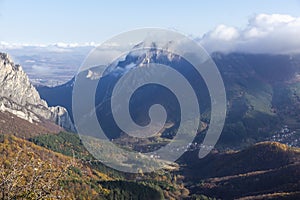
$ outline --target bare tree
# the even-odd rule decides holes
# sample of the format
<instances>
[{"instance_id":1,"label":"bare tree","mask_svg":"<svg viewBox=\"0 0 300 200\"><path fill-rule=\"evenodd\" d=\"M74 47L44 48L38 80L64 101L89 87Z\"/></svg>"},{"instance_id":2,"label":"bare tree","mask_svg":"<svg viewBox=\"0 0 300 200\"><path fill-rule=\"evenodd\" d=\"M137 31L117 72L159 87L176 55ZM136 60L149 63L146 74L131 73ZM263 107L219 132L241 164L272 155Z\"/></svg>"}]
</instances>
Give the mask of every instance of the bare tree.
<instances>
[{"instance_id":1,"label":"bare tree","mask_svg":"<svg viewBox=\"0 0 300 200\"><path fill-rule=\"evenodd\" d=\"M39 156L30 148L26 147L25 149L23 148L16 153L14 157L9 160L5 160L0 166L1 169L0 174L0 198L4 200L15 199L63 199L67 198L62 187L62 181L66 179L69 167L70 167L71 163L69 163L58 165L51 160L41 160Z\"/></svg>"}]
</instances>

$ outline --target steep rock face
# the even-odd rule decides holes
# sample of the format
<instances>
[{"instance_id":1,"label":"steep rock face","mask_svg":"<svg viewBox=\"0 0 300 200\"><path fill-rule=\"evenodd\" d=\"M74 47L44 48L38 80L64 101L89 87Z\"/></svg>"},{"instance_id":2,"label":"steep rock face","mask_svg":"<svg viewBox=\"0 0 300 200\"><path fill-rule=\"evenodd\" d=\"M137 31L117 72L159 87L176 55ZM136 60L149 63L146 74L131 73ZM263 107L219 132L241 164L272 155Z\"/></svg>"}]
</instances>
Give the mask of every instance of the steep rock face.
<instances>
[{"instance_id":1,"label":"steep rock face","mask_svg":"<svg viewBox=\"0 0 300 200\"><path fill-rule=\"evenodd\" d=\"M20 65L14 64L12 60L8 55L4 53L0 53L0 111L4 112L8 112L13 114L32 123L47 120L54 122L67 130L72 131L76 131L71 121L68 113L66 109L62 107L58 106L54 107L48 107L47 102L41 99L38 92L30 82L28 77Z\"/></svg>"}]
</instances>

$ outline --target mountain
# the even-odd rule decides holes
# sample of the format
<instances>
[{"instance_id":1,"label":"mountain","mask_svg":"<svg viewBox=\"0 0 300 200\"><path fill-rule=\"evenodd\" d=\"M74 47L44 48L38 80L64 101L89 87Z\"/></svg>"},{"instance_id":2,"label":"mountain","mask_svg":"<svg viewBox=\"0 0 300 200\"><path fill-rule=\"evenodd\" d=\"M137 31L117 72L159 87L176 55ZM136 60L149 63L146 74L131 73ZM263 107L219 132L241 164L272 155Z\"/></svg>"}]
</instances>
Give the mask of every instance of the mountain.
<instances>
[{"instance_id":1,"label":"mountain","mask_svg":"<svg viewBox=\"0 0 300 200\"><path fill-rule=\"evenodd\" d=\"M282 142L294 146L300 146L300 140L297 139L300 134L299 116L300 108L300 55L277 55L232 53L228 54L218 53L213 53L211 56L215 62L221 74L224 81L227 96L228 106L228 111L225 125L218 144L218 148L240 148L260 141L271 140ZM103 121L103 128L110 132L118 133L120 130L116 126L110 112L110 102L103 103L103 99L107 99L111 93L111 89L118 79L133 66L141 66L147 62L158 63L168 65L182 73L190 82L198 97L202 114L202 120L205 124L209 122L210 101L206 86L201 76L197 76L195 72L190 65L183 59L158 50L154 47L139 54L130 52L126 55L124 60L120 60L117 64L108 67L105 76L101 77L99 82L103 88L98 88L96 96L97 104L102 105L98 110L98 118ZM170 122L174 122L178 121L178 111L176 101L170 102L174 97L162 88L146 87L136 92L135 99L131 100L135 106L131 110L133 118L142 124L147 122L147 109L151 104L160 103L165 106L167 104L163 102L166 98L169 101L167 107ZM60 105L65 106L68 111L72 114L72 91L74 82L74 78L65 84L55 87L47 87L39 86L37 89L41 96L52 106ZM81 72L85 77L89 78L93 68L88 71ZM154 101L151 97L154 94L157 96ZM286 127L288 131L281 133ZM62 98L55 98L60 94ZM117 133L112 137L118 137Z\"/></svg>"},{"instance_id":2,"label":"mountain","mask_svg":"<svg viewBox=\"0 0 300 200\"><path fill-rule=\"evenodd\" d=\"M66 130L75 131L75 129L71 121L68 113L66 109L60 106L48 107L46 101L42 100L39 94L35 88L30 82L27 76L20 65L14 64L12 60L8 55L4 53L0 53L0 85L1 89L0 94L0 111L3 113L7 112L27 121L32 124L43 124L48 122L52 122L66 129Z\"/></svg>"},{"instance_id":3,"label":"mountain","mask_svg":"<svg viewBox=\"0 0 300 200\"><path fill-rule=\"evenodd\" d=\"M177 161L176 168L164 169L151 173L126 174L107 167L88 152L77 134L61 132L57 134L38 134L45 133L51 128L55 132L63 130L53 124L53 119L43 117L43 112L34 112L43 109L52 111L36 92L32 85L27 84L27 80L15 71L17 66L8 58L0 65L4 75L5 67L12 67L4 77L2 83L5 90L1 91L2 98L12 104L5 104L5 112L0 112L0 131L6 135L0 135L0 160L1 172L0 183L9 178L8 184L17 185L9 177L15 165L24 179L30 179L35 172L42 175L50 170L53 174L42 176L36 183L54 183L58 196L74 199L215 199L298 199L300 195L299 186L300 152L299 148L294 148L275 142L266 142L250 145L261 138L278 140L297 136L297 124L295 120L298 106L297 91L298 57L281 56L277 55L214 54L213 57L224 79L227 91L229 112L221 142L230 144L230 149L241 148L245 144L233 146L238 141L246 142L249 147L242 150L227 150L225 144L219 144L221 151L215 150L203 159L198 159L198 151L194 149L189 150ZM97 97L102 100L102 92L114 84L131 63L141 64L146 60L166 63L183 73L197 90L204 88L203 82L193 75L193 71L184 60L168 58L166 54L157 55L158 51L154 50L146 55L137 55L130 54L123 60L118 62L117 72L113 66L110 72L100 79L105 87L98 89ZM157 97L157 103L163 102L166 97L173 98L172 94L158 87L140 89L133 99L133 103L145 102L147 106L140 105L133 108L133 115L139 123L147 122L147 117L143 116L148 106L154 103L150 98L153 93L161 93ZM71 111L71 99L74 79L65 84L54 88L38 87L41 97L45 97L52 92L49 105L65 105L67 109ZM177 106L176 101L171 101L166 110L171 114L168 118L170 126L161 137L167 141L172 138L172 128L176 128ZM39 191L38 184L33 184L29 189L26 181L21 181L22 185L12 188L20 193L0 193L6 195L24 195L38 195L31 190ZM141 142L135 147L146 151L155 146L150 140ZM82 76L96 82L97 72L92 70L83 72ZM122 136L116 139L117 143L126 144L129 148L131 140ZM209 103L204 101L203 109L209 114ZM100 107L105 114L111 114L105 105ZM0 184L0 190L7 191L5 187L10 185ZM207 93L197 95L204 100ZM13 86L22 96L14 94ZM207 123L205 115L202 119L203 124ZM15 129L19 138L7 134L15 134ZM58 171L66 172L63 176ZM267 133L274 128L275 132ZM107 124L112 119L106 119ZM28 141L20 138L29 138ZM61 189L57 191L58 184ZM272 71L273 75L267 76ZM14 77L12 82L10 77Z\"/></svg>"},{"instance_id":4,"label":"mountain","mask_svg":"<svg viewBox=\"0 0 300 200\"><path fill-rule=\"evenodd\" d=\"M245 54L237 53L227 54L215 53L212 56L222 75L226 90L228 102L228 114L221 139L225 142L235 141L235 145L240 142L247 144L252 141L271 140L272 135L281 134L281 138L290 138L285 141L288 145L300 146L299 142L295 140L299 135L299 123L297 122L299 110L299 91L300 55L278 55L256 54ZM285 127L289 128L286 135L282 130Z\"/></svg>"},{"instance_id":5,"label":"mountain","mask_svg":"<svg viewBox=\"0 0 300 200\"><path fill-rule=\"evenodd\" d=\"M233 151L222 153L213 153L202 159L197 158L197 152L187 154L181 158L180 162L182 166L180 174L185 177L186 186L192 194L205 195L211 197L225 199L298 199L300 196L299 182L300 174L300 149L289 147L286 145L275 142L262 142L240 151Z\"/></svg>"}]
</instances>

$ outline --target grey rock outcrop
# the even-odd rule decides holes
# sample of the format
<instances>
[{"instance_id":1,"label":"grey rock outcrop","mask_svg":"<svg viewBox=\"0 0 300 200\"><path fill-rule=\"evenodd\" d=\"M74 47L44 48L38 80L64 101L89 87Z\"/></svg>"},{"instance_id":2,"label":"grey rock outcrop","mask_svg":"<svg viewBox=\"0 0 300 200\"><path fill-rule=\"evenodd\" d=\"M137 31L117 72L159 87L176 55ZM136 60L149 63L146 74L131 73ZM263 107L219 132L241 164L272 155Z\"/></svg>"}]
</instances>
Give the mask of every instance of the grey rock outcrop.
<instances>
[{"instance_id":1,"label":"grey rock outcrop","mask_svg":"<svg viewBox=\"0 0 300 200\"><path fill-rule=\"evenodd\" d=\"M48 120L53 122L69 131L75 131L74 127L67 111L65 108L59 106L53 107L48 107L47 102L41 99L39 94L35 88L30 82L28 77L20 65L14 64L11 58L5 53L0 53L0 111L5 112L3 111L9 112L15 115L32 123L35 122L39 122L44 120Z\"/></svg>"}]
</instances>

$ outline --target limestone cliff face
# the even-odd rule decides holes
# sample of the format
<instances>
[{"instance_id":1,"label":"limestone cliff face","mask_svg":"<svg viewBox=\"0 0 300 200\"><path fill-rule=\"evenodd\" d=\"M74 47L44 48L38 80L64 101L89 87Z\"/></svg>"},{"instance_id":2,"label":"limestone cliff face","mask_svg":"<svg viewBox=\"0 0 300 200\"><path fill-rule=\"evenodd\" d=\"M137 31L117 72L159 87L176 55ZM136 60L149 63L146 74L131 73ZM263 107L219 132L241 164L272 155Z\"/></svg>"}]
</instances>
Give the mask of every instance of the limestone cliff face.
<instances>
[{"instance_id":1,"label":"limestone cliff face","mask_svg":"<svg viewBox=\"0 0 300 200\"><path fill-rule=\"evenodd\" d=\"M0 111L5 112L9 112L15 115L32 123L47 120L51 121L61 126L67 130L72 131L76 131L71 121L68 113L66 109L62 107L58 106L54 107L48 107L46 101L42 100L39 94L35 88L30 82L28 77L20 65L14 64L12 60L8 55L4 53L0 53Z\"/></svg>"}]
</instances>

